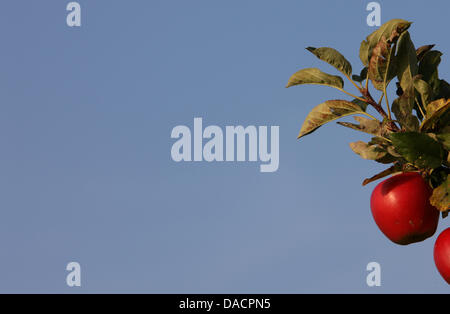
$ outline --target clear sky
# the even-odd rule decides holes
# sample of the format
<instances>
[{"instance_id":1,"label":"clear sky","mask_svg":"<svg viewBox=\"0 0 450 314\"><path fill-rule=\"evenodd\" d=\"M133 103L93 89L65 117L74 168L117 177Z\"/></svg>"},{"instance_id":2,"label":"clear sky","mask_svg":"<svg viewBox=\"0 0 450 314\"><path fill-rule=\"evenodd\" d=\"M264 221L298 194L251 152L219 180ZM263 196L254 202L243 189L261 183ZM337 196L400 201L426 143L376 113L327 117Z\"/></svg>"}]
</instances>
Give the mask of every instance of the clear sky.
<instances>
[{"instance_id":1,"label":"clear sky","mask_svg":"<svg viewBox=\"0 0 450 314\"><path fill-rule=\"evenodd\" d=\"M344 54L358 74L362 66L357 54L360 42L374 29L366 25L366 1L246 1L81 0L82 28L69 28L66 24L66 0L31 1L4 0L0 6L0 292L42 292L255 293L352 292L366 293L415 292L449 292L449 287L437 273L432 254L435 236L422 243L403 247L391 243L377 228L370 213L369 198L375 183L362 188L361 181L384 167L356 156L347 143L369 137L332 123L299 141L295 138L308 111L325 100L347 97L334 90L316 86L284 87L290 75L303 67L318 67L329 73L337 73L305 50L306 46L332 46ZM258 163L175 163L171 158L171 129L178 125L193 126L193 117L202 117L204 125L280 126L280 166L276 173L260 173ZM410 29L415 45L433 44L444 53L439 75L449 81L448 12L450 8L448 1L401 1L381 1L383 23L395 17L414 21ZM82 288L69 288L66 284L66 264L76 260L82 268ZM369 288L366 284L366 265L373 260L381 264L382 287ZM438 232L449 226L449 220L441 221Z\"/></svg>"}]
</instances>

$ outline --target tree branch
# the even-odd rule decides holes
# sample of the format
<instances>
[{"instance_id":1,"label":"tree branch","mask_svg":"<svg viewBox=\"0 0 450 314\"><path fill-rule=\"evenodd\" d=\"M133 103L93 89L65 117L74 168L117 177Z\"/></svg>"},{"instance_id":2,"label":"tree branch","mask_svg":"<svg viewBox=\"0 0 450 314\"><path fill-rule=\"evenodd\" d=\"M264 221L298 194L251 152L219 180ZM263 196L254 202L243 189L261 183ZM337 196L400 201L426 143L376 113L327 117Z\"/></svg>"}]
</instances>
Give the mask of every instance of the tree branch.
<instances>
[{"instance_id":1,"label":"tree branch","mask_svg":"<svg viewBox=\"0 0 450 314\"><path fill-rule=\"evenodd\" d=\"M364 96L368 104L372 105L383 118L389 121L388 125L391 129L395 131L399 131L399 129L397 125L390 119L384 110L381 105L376 102L375 101L367 88L365 88L361 90L362 95Z\"/></svg>"}]
</instances>

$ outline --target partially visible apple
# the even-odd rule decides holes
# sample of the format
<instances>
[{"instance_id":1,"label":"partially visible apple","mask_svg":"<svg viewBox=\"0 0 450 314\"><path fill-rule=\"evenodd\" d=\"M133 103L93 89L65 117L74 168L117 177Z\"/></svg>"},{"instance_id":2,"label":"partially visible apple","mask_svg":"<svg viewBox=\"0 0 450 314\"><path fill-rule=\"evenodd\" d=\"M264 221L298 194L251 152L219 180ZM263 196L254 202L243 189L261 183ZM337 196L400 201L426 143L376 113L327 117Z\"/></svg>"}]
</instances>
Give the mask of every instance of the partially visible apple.
<instances>
[{"instance_id":1,"label":"partially visible apple","mask_svg":"<svg viewBox=\"0 0 450 314\"><path fill-rule=\"evenodd\" d=\"M439 217L439 211L430 204L429 200L432 190L419 173L415 172L409 172L393 176L376 185L371 197L371 209L375 222L383 233L392 241L401 245L407 245L413 243L422 241L434 234L437 228Z\"/></svg>"},{"instance_id":2,"label":"partially visible apple","mask_svg":"<svg viewBox=\"0 0 450 314\"><path fill-rule=\"evenodd\" d=\"M437 239L435 243L434 250L434 258L436 266L439 272L447 283L450 284L450 228L448 228L442 232Z\"/></svg>"}]
</instances>

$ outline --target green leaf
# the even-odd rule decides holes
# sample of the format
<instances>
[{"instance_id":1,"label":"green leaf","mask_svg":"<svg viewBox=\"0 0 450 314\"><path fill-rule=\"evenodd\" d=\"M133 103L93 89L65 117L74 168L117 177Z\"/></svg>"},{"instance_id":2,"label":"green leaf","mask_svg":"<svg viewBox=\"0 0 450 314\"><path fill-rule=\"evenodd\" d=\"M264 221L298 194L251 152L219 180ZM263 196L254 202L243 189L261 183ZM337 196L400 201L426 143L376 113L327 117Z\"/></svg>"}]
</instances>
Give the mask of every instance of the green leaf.
<instances>
[{"instance_id":1,"label":"green leaf","mask_svg":"<svg viewBox=\"0 0 450 314\"><path fill-rule=\"evenodd\" d=\"M359 99L356 99L352 100L352 102L353 103L359 106L364 110L362 111L365 111L368 105L368 103L360 100Z\"/></svg>"},{"instance_id":2,"label":"green leaf","mask_svg":"<svg viewBox=\"0 0 450 314\"><path fill-rule=\"evenodd\" d=\"M391 144L390 143L386 138L385 138L377 136L373 137L372 137L370 141L367 143L370 145L379 145L384 148Z\"/></svg>"},{"instance_id":3,"label":"green leaf","mask_svg":"<svg viewBox=\"0 0 450 314\"><path fill-rule=\"evenodd\" d=\"M430 198L430 203L440 211L443 212L447 212L450 208L450 178L448 175L447 178L441 185L434 189L432 194Z\"/></svg>"},{"instance_id":4,"label":"green leaf","mask_svg":"<svg viewBox=\"0 0 450 314\"><path fill-rule=\"evenodd\" d=\"M396 62L393 62L395 52L387 41L385 37L382 37L378 44L374 48L369 63L368 76L372 83L375 88L382 91L384 90L384 84L388 85L391 80L396 76L395 67Z\"/></svg>"},{"instance_id":5,"label":"green leaf","mask_svg":"<svg viewBox=\"0 0 450 314\"><path fill-rule=\"evenodd\" d=\"M401 157L403 156L399 154L395 149L396 148L392 146L388 146L387 149L387 150L389 153L391 155L395 157Z\"/></svg>"},{"instance_id":6,"label":"green leaf","mask_svg":"<svg viewBox=\"0 0 450 314\"><path fill-rule=\"evenodd\" d=\"M396 151L400 154L409 162L420 168L437 168L442 164L443 158L443 151L439 143L425 133L411 132L405 132L403 133L392 133L390 137L394 146Z\"/></svg>"},{"instance_id":7,"label":"green leaf","mask_svg":"<svg viewBox=\"0 0 450 314\"><path fill-rule=\"evenodd\" d=\"M288 82L287 87L304 84L313 84L324 85L328 86L335 87L342 89L344 85L343 79L338 76L334 76L323 72L316 68L308 68L299 71L292 75Z\"/></svg>"},{"instance_id":8,"label":"green leaf","mask_svg":"<svg viewBox=\"0 0 450 314\"><path fill-rule=\"evenodd\" d=\"M391 164L403 158L398 158L394 156L390 155L392 154L387 153L386 155L376 160L375 161L379 163L386 164Z\"/></svg>"},{"instance_id":9,"label":"green leaf","mask_svg":"<svg viewBox=\"0 0 450 314\"><path fill-rule=\"evenodd\" d=\"M431 170L431 172L428 177L428 180L431 186L431 187L435 188L439 186L446 180L449 173L450 173L450 169L449 169L442 166Z\"/></svg>"},{"instance_id":10,"label":"green leaf","mask_svg":"<svg viewBox=\"0 0 450 314\"><path fill-rule=\"evenodd\" d=\"M360 83L366 79L367 78L368 68L366 67L364 67L361 71L359 75L352 75L352 79L357 82L361 82Z\"/></svg>"},{"instance_id":11,"label":"green leaf","mask_svg":"<svg viewBox=\"0 0 450 314\"><path fill-rule=\"evenodd\" d=\"M347 122L336 122L339 124L346 127L363 132L377 136L381 134L381 125L378 121L371 119L359 116L354 116L353 118L360 124L356 124Z\"/></svg>"},{"instance_id":12,"label":"green leaf","mask_svg":"<svg viewBox=\"0 0 450 314\"><path fill-rule=\"evenodd\" d=\"M385 137L375 136L377 137L372 137L368 144L371 145L378 145L382 150L386 152L386 155L375 160L378 162L384 164L388 164L392 163L396 161L404 161L403 157L394 150L396 149L392 146L392 142L385 138Z\"/></svg>"},{"instance_id":13,"label":"green leaf","mask_svg":"<svg viewBox=\"0 0 450 314\"><path fill-rule=\"evenodd\" d=\"M425 45L418 48L416 50L417 59L420 61L421 61L426 53L432 49L435 45L434 44L432 45Z\"/></svg>"},{"instance_id":14,"label":"green leaf","mask_svg":"<svg viewBox=\"0 0 450 314\"><path fill-rule=\"evenodd\" d=\"M389 21L381 26L379 29L375 31L366 38L366 40L361 43L359 56L364 66L368 67L370 59L372 55L372 51L382 38L383 36L389 43L394 43L402 33L408 29L411 24L412 23L405 20L399 19L395 19Z\"/></svg>"},{"instance_id":15,"label":"green leaf","mask_svg":"<svg viewBox=\"0 0 450 314\"><path fill-rule=\"evenodd\" d=\"M364 186L374 181L378 180L387 176L398 172L402 170L401 169L400 165L396 164L394 164L394 165L387 169L375 175L370 178L365 179L362 184Z\"/></svg>"},{"instance_id":16,"label":"green leaf","mask_svg":"<svg viewBox=\"0 0 450 314\"><path fill-rule=\"evenodd\" d=\"M359 55L360 59L365 67L368 67L370 58L369 55L371 56L372 53L369 42L367 37L366 40L362 41L360 47Z\"/></svg>"},{"instance_id":17,"label":"green leaf","mask_svg":"<svg viewBox=\"0 0 450 314\"><path fill-rule=\"evenodd\" d=\"M341 72L345 74L350 77L352 74L352 67L350 63L341 53L336 50L332 48L326 47L316 48L312 47L308 47L307 50L314 54L317 58L328 63L334 67Z\"/></svg>"},{"instance_id":18,"label":"green leaf","mask_svg":"<svg viewBox=\"0 0 450 314\"><path fill-rule=\"evenodd\" d=\"M414 107L414 102L411 101L411 99L414 99L414 92L412 88L408 88L401 96L393 101L392 106L392 110L403 129L407 131L415 131L419 130L419 125L420 125L419 121L417 117L413 115L412 111Z\"/></svg>"},{"instance_id":19,"label":"green leaf","mask_svg":"<svg viewBox=\"0 0 450 314\"><path fill-rule=\"evenodd\" d=\"M428 104L426 108L426 116L424 120L422 121L421 130L428 130L432 129L434 124L445 114L449 112L450 106L450 99L446 99L442 98L434 101Z\"/></svg>"},{"instance_id":20,"label":"green leaf","mask_svg":"<svg viewBox=\"0 0 450 314\"><path fill-rule=\"evenodd\" d=\"M448 151L450 151L450 133L444 133L442 134L437 134L436 136L439 141L443 144L444 148Z\"/></svg>"},{"instance_id":21,"label":"green leaf","mask_svg":"<svg viewBox=\"0 0 450 314\"><path fill-rule=\"evenodd\" d=\"M358 142L353 142L349 144L351 149L357 154L361 156L362 158L370 160L375 160L383 158L387 153L384 149L381 148L377 145L370 145L366 143L361 141L356 141Z\"/></svg>"},{"instance_id":22,"label":"green leaf","mask_svg":"<svg viewBox=\"0 0 450 314\"><path fill-rule=\"evenodd\" d=\"M417 75L417 60L416 51L410 37L409 32L405 31L399 38L397 44L397 53L396 57L397 69L397 74L402 92L400 97L395 100L392 105L392 110L403 128L407 131L417 131L419 127L419 122L416 116L412 113L415 103L414 77Z\"/></svg>"},{"instance_id":23,"label":"green leaf","mask_svg":"<svg viewBox=\"0 0 450 314\"><path fill-rule=\"evenodd\" d=\"M418 75L414 78L415 98L414 108L416 112L416 116L420 119L423 120L424 116L423 116L422 112L426 112L426 108L429 102L430 103L433 99L433 92L430 86L424 81L420 79L420 75Z\"/></svg>"},{"instance_id":24,"label":"green leaf","mask_svg":"<svg viewBox=\"0 0 450 314\"><path fill-rule=\"evenodd\" d=\"M439 133L450 133L450 124L446 126L441 130L443 131Z\"/></svg>"},{"instance_id":25,"label":"green leaf","mask_svg":"<svg viewBox=\"0 0 450 314\"><path fill-rule=\"evenodd\" d=\"M404 32L398 40L397 44L397 48L396 61L398 65L398 79L400 83L401 88L404 90L413 85L413 77L417 75L418 71L416 51L412 42L410 36L409 32Z\"/></svg>"},{"instance_id":26,"label":"green leaf","mask_svg":"<svg viewBox=\"0 0 450 314\"><path fill-rule=\"evenodd\" d=\"M300 138L306 135L311 133L321 126L326 123L337 119L341 117L346 116L353 114L363 113L365 111L357 104L344 100L329 100L315 107L307 116L303 124L300 132L298 138Z\"/></svg>"},{"instance_id":27,"label":"green leaf","mask_svg":"<svg viewBox=\"0 0 450 314\"><path fill-rule=\"evenodd\" d=\"M450 104L450 99L446 99L442 98L434 101L428 104L428 105L426 108L427 112L426 114L426 118L429 119L441 110L445 108L446 109Z\"/></svg>"},{"instance_id":28,"label":"green leaf","mask_svg":"<svg viewBox=\"0 0 450 314\"><path fill-rule=\"evenodd\" d=\"M446 99L450 98L450 84L449 84L444 80L440 79L439 82L437 91L435 91L435 95L434 99L446 98Z\"/></svg>"},{"instance_id":29,"label":"green leaf","mask_svg":"<svg viewBox=\"0 0 450 314\"><path fill-rule=\"evenodd\" d=\"M419 120L423 120L426 106L426 104L432 101L433 99L432 92L428 84L424 81L420 79L421 75L417 75L417 76L413 78L414 82L415 94L415 101L413 109L414 109Z\"/></svg>"},{"instance_id":30,"label":"green leaf","mask_svg":"<svg viewBox=\"0 0 450 314\"><path fill-rule=\"evenodd\" d=\"M440 83L438 75L438 67L441 61L442 53L436 50L432 50L424 54L423 59L419 62L418 73L422 75L422 79L429 84L434 93L438 95L439 91Z\"/></svg>"},{"instance_id":31,"label":"green leaf","mask_svg":"<svg viewBox=\"0 0 450 314\"><path fill-rule=\"evenodd\" d=\"M380 163L387 164L393 163L396 161L403 160L402 156L396 153L390 141L387 139L383 137L376 136L371 139L368 143L368 145L374 145L378 146L380 151L384 151L387 153L386 154L374 160Z\"/></svg>"},{"instance_id":32,"label":"green leaf","mask_svg":"<svg viewBox=\"0 0 450 314\"><path fill-rule=\"evenodd\" d=\"M419 94L421 98L421 104L424 106L421 108L426 108L426 107L430 101L431 102L433 98L433 92L430 87L426 81L416 78L414 80L414 87L415 89Z\"/></svg>"}]
</instances>

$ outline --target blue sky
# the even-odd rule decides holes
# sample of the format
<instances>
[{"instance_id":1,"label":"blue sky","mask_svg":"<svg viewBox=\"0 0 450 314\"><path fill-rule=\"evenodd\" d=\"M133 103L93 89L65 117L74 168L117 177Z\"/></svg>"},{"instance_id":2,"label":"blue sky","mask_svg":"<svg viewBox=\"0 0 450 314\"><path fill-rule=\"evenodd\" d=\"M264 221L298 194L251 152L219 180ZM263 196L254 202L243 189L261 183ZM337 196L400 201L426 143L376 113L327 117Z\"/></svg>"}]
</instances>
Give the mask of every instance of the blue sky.
<instances>
[{"instance_id":1,"label":"blue sky","mask_svg":"<svg viewBox=\"0 0 450 314\"><path fill-rule=\"evenodd\" d=\"M308 46L332 46L345 55L357 73L362 68L358 56L359 43L374 29L366 25L366 1L285 1L143 1L81 1L82 28L68 28L64 0L33 1L2 1L0 13L0 37L2 41L0 83L0 292L42 292L255 293L356 292L360 293L423 292L448 293L448 285L439 277L431 254L436 236L422 243L401 247L389 242L377 228L370 214L369 199L375 183L362 188L361 181L384 167L361 159L350 150L347 143L368 138L332 123L298 142L295 138L308 111L325 100L346 97L337 91L313 85L284 89L290 75L303 67L318 67L327 72L336 72L303 49ZM280 126L280 167L276 173L260 173L258 163L175 163L171 158L171 129L178 125L192 126L194 117L202 117L204 125ZM410 29L415 45L434 44L444 54L440 69L441 77L449 79L448 3L439 0L439 8L424 1L381 1L383 23L395 17L414 21ZM82 266L82 288L69 288L66 284L66 265L73 260ZM382 287L370 288L366 285L366 264L372 261L381 263ZM448 226L448 221L441 221L438 232Z\"/></svg>"}]
</instances>

